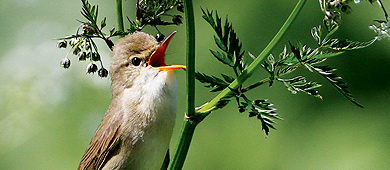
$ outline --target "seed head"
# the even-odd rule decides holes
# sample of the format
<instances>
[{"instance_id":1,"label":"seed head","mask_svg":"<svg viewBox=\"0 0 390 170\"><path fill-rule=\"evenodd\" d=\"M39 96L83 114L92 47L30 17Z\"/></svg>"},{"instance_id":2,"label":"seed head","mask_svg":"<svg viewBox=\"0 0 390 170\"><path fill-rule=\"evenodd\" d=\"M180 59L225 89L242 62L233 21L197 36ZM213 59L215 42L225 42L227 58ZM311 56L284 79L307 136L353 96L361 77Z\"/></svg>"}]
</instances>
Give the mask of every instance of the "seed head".
<instances>
[{"instance_id":1,"label":"seed head","mask_svg":"<svg viewBox=\"0 0 390 170\"><path fill-rule=\"evenodd\" d=\"M95 64L91 63L87 66L87 68L86 72L90 74L91 73L95 73L97 70L97 66Z\"/></svg>"},{"instance_id":2,"label":"seed head","mask_svg":"<svg viewBox=\"0 0 390 170\"><path fill-rule=\"evenodd\" d=\"M59 40L57 43L57 47L60 48L66 48L67 46L67 41L63 40Z\"/></svg>"},{"instance_id":3,"label":"seed head","mask_svg":"<svg viewBox=\"0 0 390 170\"><path fill-rule=\"evenodd\" d=\"M85 61L86 59L87 53L85 52L80 52L79 51L78 56L79 61Z\"/></svg>"},{"instance_id":4,"label":"seed head","mask_svg":"<svg viewBox=\"0 0 390 170\"><path fill-rule=\"evenodd\" d=\"M98 71L98 76L102 78L109 76L108 75L108 70L107 70L104 68L100 68Z\"/></svg>"},{"instance_id":5,"label":"seed head","mask_svg":"<svg viewBox=\"0 0 390 170\"><path fill-rule=\"evenodd\" d=\"M65 69L69 68L71 63L70 59L66 58L65 58L61 60L60 63L61 67L65 68Z\"/></svg>"},{"instance_id":6,"label":"seed head","mask_svg":"<svg viewBox=\"0 0 390 170\"><path fill-rule=\"evenodd\" d=\"M163 39L164 41L165 35L161 33L159 33L155 35L157 36L155 37L158 42L161 42Z\"/></svg>"},{"instance_id":7,"label":"seed head","mask_svg":"<svg viewBox=\"0 0 390 170\"><path fill-rule=\"evenodd\" d=\"M95 29L91 26L83 23L82 25L81 23L81 27L84 35L91 35L95 33Z\"/></svg>"}]
</instances>

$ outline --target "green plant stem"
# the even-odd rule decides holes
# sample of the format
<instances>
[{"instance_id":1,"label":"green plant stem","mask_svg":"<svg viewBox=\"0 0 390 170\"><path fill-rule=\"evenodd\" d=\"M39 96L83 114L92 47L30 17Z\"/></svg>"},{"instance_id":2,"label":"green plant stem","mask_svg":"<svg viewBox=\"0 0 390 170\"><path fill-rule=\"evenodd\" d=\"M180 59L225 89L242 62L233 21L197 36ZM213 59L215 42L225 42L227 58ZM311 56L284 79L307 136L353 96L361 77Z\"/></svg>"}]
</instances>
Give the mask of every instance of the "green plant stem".
<instances>
[{"instance_id":1,"label":"green plant stem","mask_svg":"<svg viewBox=\"0 0 390 170\"><path fill-rule=\"evenodd\" d=\"M169 165L170 159L169 150L168 148L166 155L164 159L164 161L160 170L167 170L167 169Z\"/></svg>"},{"instance_id":2,"label":"green plant stem","mask_svg":"<svg viewBox=\"0 0 390 170\"><path fill-rule=\"evenodd\" d=\"M195 123L191 121L185 121L182 127L181 132L181 133L178 144L177 144L173 160L171 162L169 168L169 170L181 170L184 164L185 159L189 149L191 142L197 123Z\"/></svg>"},{"instance_id":3,"label":"green plant stem","mask_svg":"<svg viewBox=\"0 0 390 170\"><path fill-rule=\"evenodd\" d=\"M241 93L244 93L250 90L262 85L271 81L270 77L268 77L260 81L245 88L241 89Z\"/></svg>"},{"instance_id":4,"label":"green plant stem","mask_svg":"<svg viewBox=\"0 0 390 170\"><path fill-rule=\"evenodd\" d=\"M231 90L235 90L242 85L243 82L253 74L256 69L271 52L272 50L286 32L289 27L295 19L303 7L306 2L306 0L299 0L299 1L294 9L290 15L281 28L275 36L267 46L259 55L248 67L248 68L244 70L238 78L234 81L226 88L213 99L208 103L203 106L199 111L201 113L207 113L217 105L218 101L233 92Z\"/></svg>"},{"instance_id":5,"label":"green plant stem","mask_svg":"<svg viewBox=\"0 0 390 170\"><path fill-rule=\"evenodd\" d=\"M186 25L186 63L187 97L187 110L186 117L190 117L195 115L195 26L193 9L192 0L184 0L185 21ZM190 119L185 119L179 139L172 161L171 161L169 169L172 170L182 169L192 138L197 123L190 121Z\"/></svg>"},{"instance_id":6,"label":"green plant stem","mask_svg":"<svg viewBox=\"0 0 390 170\"><path fill-rule=\"evenodd\" d=\"M382 2L380 1L382 0L377 0L377 2L383 11L385 15L386 21L388 17L388 14L385 8L384 7Z\"/></svg>"},{"instance_id":7,"label":"green plant stem","mask_svg":"<svg viewBox=\"0 0 390 170\"><path fill-rule=\"evenodd\" d=\"M116 9L117 17L118 31L123 32L124 32L123 16L122 9L122 0L116 0ZM124 35L120 35L120 37L124 37Z\"/></svg>"},{"instance_id":8,"label":"green plant stem","mask_svg":"<svg viewBox=\"0 0 390 170\"><path fill-rule=\"evenodd\" d=\"M193 11L192 0L184 0L185 15L186 25L186 70L187 90L187 115L190 117L195 114L195 30L194 15Z\"/></svg>"}]
</instances>

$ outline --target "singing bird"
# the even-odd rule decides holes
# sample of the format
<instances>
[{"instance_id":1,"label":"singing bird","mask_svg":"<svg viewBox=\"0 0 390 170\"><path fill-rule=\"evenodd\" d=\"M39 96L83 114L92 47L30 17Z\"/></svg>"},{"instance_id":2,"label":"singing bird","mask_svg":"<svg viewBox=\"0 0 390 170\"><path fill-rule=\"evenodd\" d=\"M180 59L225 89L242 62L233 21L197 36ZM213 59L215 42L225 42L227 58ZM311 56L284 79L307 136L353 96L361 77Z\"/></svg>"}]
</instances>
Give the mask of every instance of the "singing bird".
<instances>
[{"instance_id":1,"label":"singing bird","mask_svg":"<svg viewBox=\"0 0 390 170\"><path fill-rule=\"evenodd\" d=\"M177 85L175 76L172 70L182 69L186 67L182 65L166 65L164 61L164 55L167 47L172 37L176 32L172 33L160 43L152 36L146 33L138 31L120 39L113 49L113 57L110 70L112 97L111 103L103 119L92 138L79 166L78 170L155 170L160 169L167 151L172 133L175 120L176 108L176 95Z\"/></svg>"}]
</instances>

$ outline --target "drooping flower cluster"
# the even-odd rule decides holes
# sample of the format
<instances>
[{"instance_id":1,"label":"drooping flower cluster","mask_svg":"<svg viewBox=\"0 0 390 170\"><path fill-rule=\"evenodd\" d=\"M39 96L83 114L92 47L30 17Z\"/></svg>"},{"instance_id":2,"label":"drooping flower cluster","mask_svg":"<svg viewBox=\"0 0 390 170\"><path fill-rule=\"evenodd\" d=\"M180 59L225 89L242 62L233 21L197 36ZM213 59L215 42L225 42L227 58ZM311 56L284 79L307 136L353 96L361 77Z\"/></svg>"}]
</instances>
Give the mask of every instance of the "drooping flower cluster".
<instances>
[{"instance_id":1,"label":"drooping flower cluster","mask_svg":"<svg viewBox=\"0 0 390 170\"><path fill-rule=\"evenodd\" d=\"M65 58L61 60L60 65L64 68L69 68L71 64L71 61L68 56L71 52L72 53L76 56L77 56L79 61L84 61L89 60L90 64L87 66L86 73L93 74L97 72L99 77L103 78L108 76L108 70L103 67L102 61L100 55L97 50L97 47L91 39L92 38L85 37L79 36L81 37L74 36L76 37L71 38L68 40L66 39L62 39L58 41L57 46L59 48L65 48L69 45L71 48L70 52L69 52ZM89 25L81 24L80 28L82 28L83 35L86 35L91 33L94 31L93 28L88 26ZM100 61L101 68L99 70L97 65L95 64Z\"/></svg>"},{"instance_id":2,"label":"drooping flower cluster","mask_svg":"<svg viewBox=\"0 0 390 170\"><path fill-rule=\"evenodd\" d=\"M368 27L372 30L377 34L376 38L379 40L383 39L385 38L390 39L390 15L387 19L387 21L379 21L380 25L378 26L374 24Z\"/></svg>"}]
</instances>

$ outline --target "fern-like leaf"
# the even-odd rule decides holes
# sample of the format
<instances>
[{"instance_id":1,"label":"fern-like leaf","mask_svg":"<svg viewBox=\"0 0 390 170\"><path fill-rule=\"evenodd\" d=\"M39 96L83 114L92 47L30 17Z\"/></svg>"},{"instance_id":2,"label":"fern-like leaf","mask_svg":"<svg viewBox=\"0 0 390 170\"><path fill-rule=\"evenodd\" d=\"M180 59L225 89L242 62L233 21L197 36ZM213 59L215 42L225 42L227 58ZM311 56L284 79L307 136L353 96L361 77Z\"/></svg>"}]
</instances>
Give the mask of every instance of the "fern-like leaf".
<instances>
[{"instance_id":1,"label":"fern-like leaf","mask_svg":"<svg viewBox=\"0 0 390 170\"><path fill-rule=\"evenodd\" d=\"M238 38L236 33L233 28L231 23L226 18L224 25L222 24L222 20L216 11L214 15L214 11L204 10L202 8L203 15L202 17L207 21L214 30L217 36L214 36L214 41L218 47L223 53L217 52L219 51L210 50L213 55L220 61L225 64L233 68L236 73L244 71L244 65L247 65L245 60L243 59L244 53L242 50L242 46Z\"/></svg>"},{"instance_id":2,"label":"fern-like leaf","mask_svg":"<svg viewBox=\"0 0 390 170\"><path fill-rule=\"evenodd\" d=\"M339 76L334 73L337 70L328 66L312 66L314 70L327 80L345 97L350 101L356 105L363 108L363 106L357 102L348 88L346 83L342 81L342 77Z\"/></svg>"},{"instance_id":3,"label":"fern-like leaf","mask_svg":"<svg viewBox=\"0 0 390 170\"><path fill-rule=\"evenodd\" d=\"M316 82L307 82L306 78L302 76L298 76L290 79L283 79L279 78L278 80L284 83L284 84L287 88L292 94L296 94L299 92L303 92L306 94L311 95L315 97L322 98L317 89L318 88L322 86L322 85Z\"/></svg>"},{"instance_id":4,"label":"fern-like leaf","mask_svg":"<svg viewBox=\"0 0 390 170\"><path fill-rule=\"evenodd\" d=\"M240 112L244 112L248 110L249 112L249 117L255 117L260 120L262 128L262 129L265 133L267 137L268 136L270 131L270 128L275 129L277 129L272 125L276 123L274 119L282 119L276 112L276 108L274 108L272 103L267 102L267 100L255 100L253 101L247 98L243 95L241 96L244 100L245 101L239 103L239 108Z\"/></svg>"},{"instance_id":5,"label":"fern-like leaf","mask_svg":"<svg viewBox=\"0 0 390 170\"><path fill-rule=\"evenodd\" d=\"M372 44L378 39L375 38L371 40L366 42L362 42L345 39L345 40L334 39L330 39L326 41L324 41L321 47L322 48L326 48L339 51L346 50L352 50L357 49L364 48L371 45Z\"/></svg>"},{"instance_id":6,"label":"fern-like leaf","mask_svg":"<svg viewBox=\"0 0 390 170\"><path fill-rule=\"evenodd\" d=\"M215 92L220 91L226 88L229 84L225 81L219 78L214 76L210 76L206 74L198 72L195 72L195 78L200 81L200 82L205 84L205 87L211 88L210 92Z\"/></svg>"}]
</instances>

